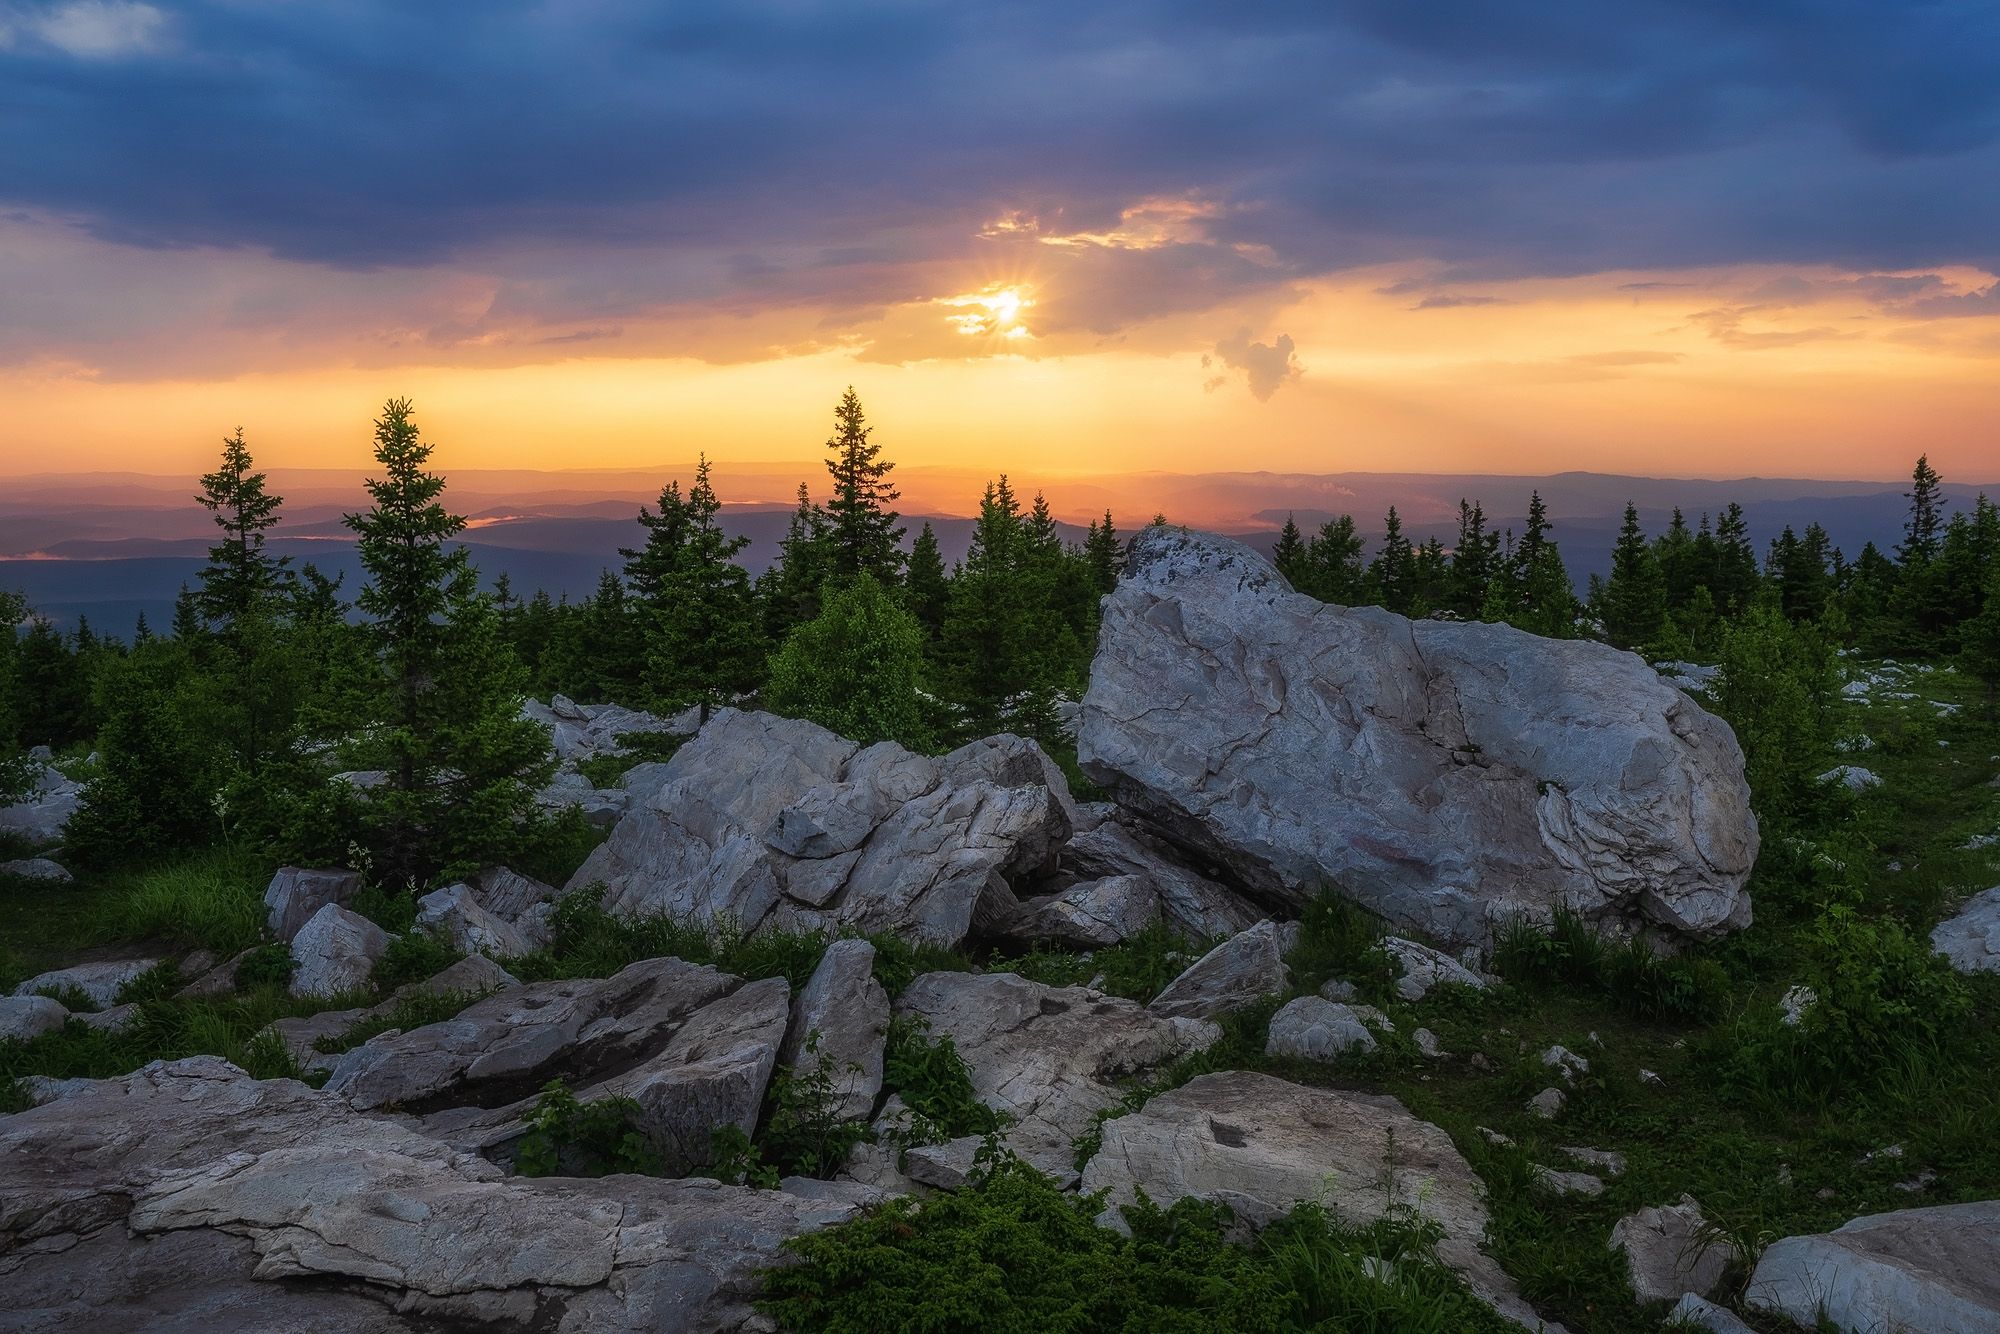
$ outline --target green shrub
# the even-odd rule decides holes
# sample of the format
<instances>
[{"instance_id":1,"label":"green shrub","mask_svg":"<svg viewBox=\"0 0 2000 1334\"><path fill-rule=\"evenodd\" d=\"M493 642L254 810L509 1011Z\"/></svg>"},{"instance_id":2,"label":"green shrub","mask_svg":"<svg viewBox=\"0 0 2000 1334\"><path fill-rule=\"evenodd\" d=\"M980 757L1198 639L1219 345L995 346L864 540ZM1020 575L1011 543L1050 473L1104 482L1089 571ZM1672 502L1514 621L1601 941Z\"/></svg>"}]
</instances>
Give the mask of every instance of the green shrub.
<instances>
[{"instance_id":1,"label":"green shrub","mask_svg":"<svg viewBox=\"0 0 2000 1334\"><path fill-rule=\"evenodd\" d=\"M601 909L602 885L593 885L564 896L556 904L551 917L552 942L548 948L508 962L511 971L526 982L567 977L604 977L645 959L669 957L712 966L747 979L784 976L795 989L810 979L832 937L822 929L793 932L766 929L749 936L727 923L711 926L679 922L668 916L619 917Z\"/></svg>"},{"instance_id":2,"label":"green shrub","mask_svg":"<svg viewBox=\"0 0 2000 1334\"><path fill-rule=\"evenodd\" d=\"M73 982L54 985L44 985L36 988L35 994L57 1001L72 1013L97 1013L100 1008L94 999L79 985Z\"/></svg>"},{"instance_id":3,"label":"green shrub","mask_svg":"<svg viewBox=\"0 0 2000 1334\"><path fill-rule=\"evenodd\" d=\"M1149 1002L1209 948L1205 942L1192 942L1158 918L1134 936L1118 944L1086 953L1071 952L1040 946L1021 957L990 965L1047 985L1072 986L1096 982L1098 991L1143 1003Z\"/></svg>"},{"instance_id":4,"label":"green shrub","mask_svg":"<svg viewBox=\"0 0 2000 1334\"><path fill-rule=\"evenodd\" d=\"M1663 954L1642 939L1608 939L1577 914L1559 907L1547 928L1517 918L1499 934L1494 953L1494 968L1508 983L1525 988L1558 988L1602 997L1630 1016L1643 1019L1706 1023L1720 1017L1732 988L1727 971L1714 961L1691 953Z\"/></svg>"},{"instance_id":5,"label":"green shrub","mask_svg":"<svg viewBox=\"0 0 2000 1334\"><path fill-rule=\"evenodd\" d=\"M769 1106L759 1137L763 1156L777 1168L780 1176L803 1176L828 1179L843 1166L854 1147L873 1138L873 1132L864 1121L844 1119L838 1115L839 1077L846 1071L836 1070L831 1062L821 1058L821 1036L816 1029L807 1035L804 1052L813 1059L814 1068L803 1074L790 1067L780 1071L772 1083Z\"/></svg>"},{"instance_id":6,"label":"green shrub","mask_svg":"<svg viewBox=\"0 0 2000 1334\"><path fill-rule=\"evenodd\" d=\"M1434 1258L1435 1229L1410 1223L1343 1229L1314 1206L1300 1206L1247 1247L1226 1240L1233 1221L1226 1206L1189 1199L1163 1210L1143 1202L1123 1211L1131 1236L1096 1226L1101 1197L1066 1195L1043 1175L1004 1155L966 1189L922 1202L897 1199L848 1224L786 1243L800 1263L767 1272L761 1308L784 1328L834 1334L886 1334L970 1330L1025 1334L1058 1329L1076 1334L1209 1334L1213 1331L1342 1330L1386 1334L1484 1334L1511 1329Z\"/></svg>"},{"instance_id":7,"label":"green shrub","mask_svg":"<svg viewBox=\"0 0 2000 1334\"><path fill-rule=\"evenodd\" d=\"M415 930L393 937L373 968L372 981L378 989L386 991L431 978L465 957L442 933Z\"/></svg>"},{"instance_id":8,"label":"green shrub","mask_svg":"<svg viewBox=\"0 0 2000 1334\"><path fill-rule=\"evenodd\" d=\"M913 1015L897 1015L891 1018L884 1056L884 1086L888 1092L900 1095L909 1110L909 1121L897 1136L905 1146L940 1143L965 1135L993 1133L1003 1127L1001 1115L978 1100L973 1088L969 1069L949 1035L933 1040L926 1037L927 1021Z\"/></svg>"},{"instance_id":9,"label":"green shrub","mask_svg":"<svg viewBox=\"0 0 2000 1334\"><path fill-rule=\"evenodd\" d=\"M619 1173L665 1175L665 1164L661 1153L643 1126L641 1110L632 1098L609 1098L580 1103L560 1078L547 1083L527 1118L528 1132L518 1145L515 1169L521 1176L538 1177L556 1175L596 1177Z\"/></svg>"},{"instance_id":10,"label":"green shrub","mask_svg":"<svg viewBox=\"0 0 2000 1334\"><path fill-rule=\"evenodd\" d=\"M283 942L271 942L252 949L237 966L234 976L235 990L246 991L265 987L281 988L288 984L297 967L297 961L289 946Z\"/></svg>"},{"instance_id":11,"label":"green shrub","mask_svg":"<svg viewBox=\"0 0 2000 1334\"><path fill-rule=\"evenodd\" d=\"M926 941L908 939L894 932L883 932L866 937L877 951L871 974L892 999L900 996L915 979L927 972L940 971L966 972L974 970L971 961L963 954Z\"/></svg>"},{"instance_id":12,"label":"green shrub","mask_svg":"<svg viewBox=\"0 0 2000 1334\"><path fill-rule=\"evenodd\" d=\"M1296 988L1312 992L1331 979L1338 978L1353 983L1362 999L1380 1002L1390 997L1401 970L1396 960L1380 944L1384 931L1380 920L1330 887L1322 889L1300 913L1298 941L1286 959Z\"/></svg>"}]
</instances>

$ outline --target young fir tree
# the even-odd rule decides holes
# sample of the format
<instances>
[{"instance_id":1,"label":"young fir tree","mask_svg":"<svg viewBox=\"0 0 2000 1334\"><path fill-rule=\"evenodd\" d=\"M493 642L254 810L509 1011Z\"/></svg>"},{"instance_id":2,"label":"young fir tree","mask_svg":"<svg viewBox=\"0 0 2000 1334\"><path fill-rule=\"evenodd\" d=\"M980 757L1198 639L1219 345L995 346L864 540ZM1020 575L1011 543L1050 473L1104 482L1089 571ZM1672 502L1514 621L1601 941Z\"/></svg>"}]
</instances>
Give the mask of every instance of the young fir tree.
<instances>
[{"instance_id":1,"label":"young fir tree","mask_svg":"<svg viewBox=\"0 0 2000 1334\"><path fill-rule=\"evenodd\" d=\"M1005 730L1054 740L1053 693L1058 672L1052 649L1056 629L1035 596L1032 537L1006 476L986 488L966 560L954 579L938 654L944 692L955 712L954 737L967 740Z\"/></svg>"},{"instance_id":2,"label":"young fir tree","mask_svg":"<svg viewBox=\"0 0 2000 1334\"><path fill-rule=\"evenodd\" d=\"M297 701L293 678L300 669L300 660L287 649L278 621L282 595L289 585L288 558L272 556L266 549L267 532L278 524L282 498L268 491L266 475L256 470L241 428L224 442L218 469L203 476L197 502L210 511L223 536L210 550L193 600L203 619L218 635L221 651L216 667L222 678L210 694L220 726L230 734L237 761L246 776L256 776L269 750L282 739Z\"/></svg>"},{"instance_id":3,"label":"young fir tree","mask_svg":"<svg viewBox=\"0 0 2000 1334\"><path fill-rule=\"evenodd\" d=\"M1484 607L1489 586L1498 573L1500 534L1487 529L1482 504L1462 500L1459 507L1459 529L1451 556L1448 589L1444 599L1446 607L1464 619L1476 619Z\"/></svg>"},{"instance_id":4,"label":"young fir tree","mask_svg":"<svg viewBox=\"0 0 2000 1334\"><path fill-rule=\"evenodd\" d=\"M283 498L268 492L266 474L256 471L241 428L223 442L223 453L216 471L203 475L198 503L211 512L223 538L208 550L208 563L201 573L196 605L209 624L226 629L268 608L268 600L280 590L287 573L288 558L271 556L266 549L266 533L278 523Z\"/></svg>"},{"instance_id":5,"label":"young fir tree","mask_svg":"<svg viewBox=\"0 0 2000 1334\"><path fill-rule=\"evenodd\" d=\"M796 628L773 659L764 699L774 711L814 721L843 736L867 744L888 739L918 751L929 747L922 695L924 634L914 617L866 571L844 587L832 590L820 615Z\"/></svg>"},{"instance_id":6,"label":"young fir tree","mask_svg":"<svg viewBox=\"0 0 2000 1334\"><path fill-rule=\"evenodd\" d=\"M1415 618L1428 617L1448 605L1450 596L1450 561L1441 540L1433 535L1417 548L1411 559L1410 596L1410 610L1407 614Z\"/></svg>"},{"instance_id":7,"label":"young fir tree","mask_svg":"<svg viewBox=\"0 0 2000 1334\"><path fill-rule=\"evenodd\" d=\"M1740 504L1731 501L1725 508L1715 528L1715 566L1707 580L1724 617L1735 617L1755 598L1760 583L1756 554L1748 532L1747 522Z\"/></svg>"},{"instance_id":8,"label":"young fir tree","mask_svg":"<svg viewBox=\"0 0 2000 1334\"><path fill-rule=\"evenodd\" d=\"M895 584L902 565L899 543L905 530L897 525L898 513L890 507L901 494L887 479L894 466L881 458L881 447L872 441L859 398L850 386L835 408L835 432L826 445L832 456L825 464L834 486L826 507L832 576L843 581L868 572L885 584Z\"/></svg>"},{"instance_id":9,"label":"young fir tree","mask_svg":"<svg viewBox=\"0 0 2000 1334\"><path fill-rule=\"evenodd\" d=\"M1718 658L1719 673L1709 692L1717 712L1732 725L1743 747L1754 807L1762 820L1790 823L1818 797L1818 780L1831 758L1831 710L1839 681L1835 657L1814 626L1791 623L1768 596L1755 603L1723 630Z\"/></svg>"},{"instance_id":10,"label":"young fir tree","mask_svg":"<svg viewBox=\"0 0 2000 1334\"><path fill-rule=\"evenodd\" d=\"M1111 512L1107 508L1101 523L1093 523L1087 533L1084 550L1084 557L1092 587L1101 595L1114 591L1122 564L1122 551Z\"/></svg>"},{"instance_id":11,"label":"young fir tree","mask_svg":"<svg viewBox=\"0 0 2000 1334\"><path fill-rule=\"evenodd\" d=\"M1532 493L1524 533L1503 567L1503 574L1493 582L1484 619L1501 620L1535 634L1557 638L1574 637L1580 609L1572 581L1560 555L1558 544L1550 537L1553 527L1539 493Z\"/></svg>"},{"instance_id":12,"label":"young fir tree","mask_svg":"<svg viewBox=\"0 0 2000 1334\"><path fill-rule=\"evenodd\" d=\"M924 631L928 642L934 644L942 631L950 593L949 580L935 533L930 523L924 522L913 544L908 561L904 592L906 604Z\"/></svg>"},{"instance_id":13,"label":"young fir tree","mask_svg":"<svg viewBox=\"0 0 2000 1334\"><path fill-rule=\"evenodd\" d=\"M1939 555L1944 521L1941 476L1928 464L1927 455L1919 458L1913 470L1912 491L1903 494L1910 503L1903 542L1897 549L1898 562L1906 569L1929 564Z\"/></svg>"},{"instance_id":14,"label":"young fir tree","mask_svg":"<svg viewBox=\"0 0 2000 1334\"><path fill-rule=\"evenodd\" d=\"M66 847L84 864L101 867L127 865L198 846L214 835L218 814L213 802L217 788L211 750L190 725L183 689L190 671L186 646L162 640L112 668L105 683L110 712L98 737L100 771L86 787L84 801L66 828Z\"/></svg>"},{"instance_id":15,"label":"young fir tree","mask_svg":"<svg viewBox=\"0 0 2000 1334\"><path fill-rule=\"evenodd\" d=\"M717 521L721 505L710 481L710 464L703 454L684 506L685 537L656 604L649 608L651 629L645 665L650 698L656 706L673 709L699 704L704 723L712 706L758 685L767 651L757 622L749 577L734 558L750 542L747 537L728 538Z\"/></svg>"},{"instance_id":16,"label":"young fir tree","mask_svg":"<svg viewBox=\"0 0 2000 1334\"><path fill-rule=\"evenodd\" d=\"M799 484L796 505L780 547L779 557L757 581L758 600L762 608L766 638L774 643L783 643L793 628L817 616L822 588L832 571L829 518L825 510L812 500L807 485Z\"/></svg>"},{"instance_id":17,"label":"young fir tree","mask_svg":"<svg viewBox=\"0 0 2000 1334\"><path fill-rule=\"evenodd\" d=\"M1412 547L1403 532L1397 509L1391 505L1386 516L1384 542L1368 571L1369 586L1375 602L1394 613L1411 615L1414 600Z\"/></svg>"},{"instance_id":18,"label":"young fir tree","mask_svg":"<svg viewBox=\"0 0 2000 1334\"><path fill-rule=\"evenodd\" d=\"M28 747L45 744L57 750L88 737L90 717L89 690L83 667L63 636L45 616L31 616L27 631L19 637L14 659L13 689L21 744Z\"/></svg>"},{"instance_id":19,"label":"young fir tree","mask_svg":"<svg viewBox=\"0 0 2000 1334\"><path fill-rule=\"evenodd\" d=\"M1305 562L1307 546L1293 515L1289 513L1273 549L1272 563L1279 573L1285 576L1297 591L1310 593Z\"/></svg>"},{"instance_id":20,"label":"young fir tree","mask_svg":"<svg viewBox=\"0 0 2000 1334\"><path fill-rule=\"evenodd\" d=\"M465 548L452 542L466 522L443 506L444 477L425 470L433 447L422 439L408 399L390 399L375 426L375 456L384 473L366 484L374 506L346 517L368 578L357 604L369 618L380 668L380 707L368 747L378 754L389 781L369 793L362 810L376 844L379 870L387 877L420 886L442 869L467 870L515 851L534 810L534 794L554 770L547 730L519 716L524 674L501 639L490 599L481 594Z\"/></svg>"},{"instance_id":21,"label":"young fir tree","mask_svg":"<svg viewBox=\"0 0 2000 1334\"><path fill-rule=\"evenodd\" d=\"M1658 561L1640 525L1635 505L1628 502L1613 555L1611 575L1604 587L1601 604L1595 609L1604 627L1606 638L1617 647L1639 651L1658 642L1668 623L1665 587Z\"/></svg>"},{"instance_id":22,"label":"young fir tree","mask_svg":"<svg viewBox=\"0 0 2000 1334\"><path fill-rule=\"evenodd\" d=\"M1996 719L1996 702L2000 702L2000 568L1996 568L1989 577L1985 587L1982 607L1979 613L1964 624L1960 634L1960 661L1965 670L1984 685L1986 694L1986 710L1989 723Z\"/></svg>"},{"instance_id":23,"label":"young fir tree","mask_svg":"<svg viewBox=\"0 0 2000 1334\"><path fill-rule=\"evenodd\" d=\"M1306 590L1322 601L1351 606L1366 602L1366 568L1363 558L1363 543L1350 515L1342 515L1324 522L1306 545L1303 561Z\"/></svg>"}]
</instances>

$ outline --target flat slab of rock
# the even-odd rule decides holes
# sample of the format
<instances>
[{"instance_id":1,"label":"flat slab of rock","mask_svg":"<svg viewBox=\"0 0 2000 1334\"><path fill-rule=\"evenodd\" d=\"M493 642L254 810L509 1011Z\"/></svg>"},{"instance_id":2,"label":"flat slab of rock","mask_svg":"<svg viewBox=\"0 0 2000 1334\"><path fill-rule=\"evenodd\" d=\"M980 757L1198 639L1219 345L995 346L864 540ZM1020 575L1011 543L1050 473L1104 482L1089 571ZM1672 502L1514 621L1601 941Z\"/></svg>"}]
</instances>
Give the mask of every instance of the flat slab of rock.
<instances>
[{"instance_id":1,"label":"flat slab of rock","mask_svg":"<svg viewBox=\"0 0 2000 1334\"><path fill-rule=\"evenodd\" d=\"M1263 921L1215 946L1163 989L1147 1006L1153 1013L1168 1017L1210 1018L1249 1006L1285 990L1290 981L1284 955L1297 943L1298 924Z\"/></svg>"},{"instance_id":2,"label":"flat slab of rock","mask_svg":"<svg viewBox=\"0 0 2000 1334\"><path fill-rule=\"evenodd\" d=\"M462 1105L493 1107L529 1097L559 1071L579 1084L631 1067L645 1054L656 1052L694 1011L734 989L738 980L707 966L664 957L633 964L608 979L557 980L511 988L472 1005L452 1019L372 1039L340 1057L325 1088L362 1110L393 1106L419 1111Z\"/></svg>"},{"instance_id":3,"label":"flat slab of rock","mask_svg":"<svg viewBox=\"0 0 2000 1334\"><path fill-rule=\"evenodd\" d=\"M1206 1021L1157 1016L1134 1003L1078 987L1054 988L1009 973L979 974L936 972L918 976L895 1002L895 1012L925 1019L930 1039L949 1036L968 1066L974 1091L982 1103L1015 1119L1005 1138L1018 1155L1046 1171L1058 1173L1072 1168L1073 1141L1091 1128L1099 1112L1117 1105L1123 1094L1119 1081L1208 1046L1221 1037L1220 1028Z\"/></svg>"},{"instance_id":4,"label":"flat slab of rock","mask_svg":"<svg viewBox=\"0 0 2000 1334\"><path fill-rule=\"evenodd\" d=\"M1434 1220L1443 1231L1438 1257L1464 1276L1472 1290L1502 1314L1532 1329L1547 1328L1520 1297L1499 1265L1479 1249L1489 1227L1482 1182L1443 1130L1415 1117L1391 1097L1309 1088L1253 1072L1207 1074L1149 1100L1140 1111L1104 1122L1102 1147L1083 1168L1081 1191L1106 1191L1111 1209L1134 1203L1140 1190L1162 1207L1189 1196L1227 1204L1251 1225L1262 1227L1304 1201L1322 1202L1346 1224L1365 1224L1396 1213L1414 1212Z\"/></svg>"},{"instance_id":5,"label":"flat slab of rock","mask_svg":"<svg viewBox=\"0 0 2000 1334\"><path fill-rule=\"evenodd\" d=\"M1166 527L1140 533L1117 590L1105 599L1100 642L1077 727L1082 769L1166 837L1199 848L1263 899L1299 906L1330 882L1389 919L1454 947L1488 945L1496 923L1522 915L1546 921L1560 905L1605 925L1650 925L1693 936L1716 936L1750 920L1744 885L1759 846L1740 750L1729 727L1632 655L1589 641L1543 639L1501 624L1409 620L1376 608L1340 608L1294 593L1268 562L1234 541Z\"/></svg>"},{"instance_id":6,"label":"flat slab of rock","mask_svg":"<svg viewBox=\"0 0 2000 1334\"><path fill-rule=\"evenodd\" d=\"M291 940L291 950L296 964L288 985L292 994L299 996L335 996L368 986L375 964L388 949L391 937L372 921L331 901L320 907Z\"/></svg>"},{"instance_id":7,"label":"flat slab of rock","mask_svg":"<svg viewBox=\"0 0 2000 1334\"><path fill-rule=\"evenodd\" d=\"M853 926L865 932L895 929L938 944L957 945L983 920L1001 921L1015 909L1011 885L1053 872L1058 851L1071 834L1073 805L1060 772L1034 743L1013 736L990 738L934 759L885 743L863 748L809 722L723 708L668 762L665 782L628 811L568 882L571 891L603 885L606 909L628 915L667 915L679 921L729 920L749 932L768 922L783 927Z\"/></svg>"},{"instance_id":8,"label":"flat slab of rock","mask_svg":"<svg viewBox=\"0 0 2000 1334\"><path fill-rule=\"evenodd\" d=\"M1909 1330L1935 1334L1991 1334L2000 1328L2000 1200L1903 1210L1857 1218L1829 1233L1786 1238L1766 1248L1749 1283L1745 1305L1778 1313L1808 1327L1823 1315L1843 1331Z\"/></svg>"},{"instance_id":9,"label":"flat slab of rock","mask_svg":"<svg viewBox=\"0 0 2000 1334\"><path fill-rule=\"evenodd\" d=\"M863 1187L816 1182L808 1192L761 1191L704 1180L518 1178L401 1124L356 1114L338 1098L288 1080L257 1081L215 1058L195 1058L71 1088L56 1102L0 1121L0 1235L10 1315L29 1313L27 1328L366 1331L459 1327L538 1328L570 1334L609 1329L734 1329L750 1318L758 1270L779 1260L784 1239L849 1219L877 1194Z\"/></svg>"},{"instance_id":10,"label":"flat slab of rock","mask_svg":"<svg viewBox=\"0 0 2000 1334\"><path fill-rule=\"evenodd\" d=\"M1934 949L1946 957L1954 968L1963 972L2000 972L2000 887L1994 887L1975 896L1955 915L1939 924L1933 931L1931 938Z\"/></svg>"},{"instance_id":11,"label":"flat slab of rock","mask_svg":"<svg viewBox=\"0 0 2000 1334\"><path fill-rule=\"evenodd\" d=\"M310 868L282 867L275 873L264 894L267 911L267 926L278 940L289 943L320 909L329 903L345 905L362 889L362 878L358 872L337 868Z\"/></svg>"},{"instance_id":12,"label":"flat slab of rock","mask_svg":"<svg viewBox=\"0 0 2000 1334\"><path fill-rule=\"evenodd\" d=\"M109 1008L126 985L154 968L160 961L154 957L81 963L67 968L48 971L25 980L14 989L14 996L36 995L46 991L65 991L72 989L81 991L97 1009Z\"/></svg>"}]
</instances>

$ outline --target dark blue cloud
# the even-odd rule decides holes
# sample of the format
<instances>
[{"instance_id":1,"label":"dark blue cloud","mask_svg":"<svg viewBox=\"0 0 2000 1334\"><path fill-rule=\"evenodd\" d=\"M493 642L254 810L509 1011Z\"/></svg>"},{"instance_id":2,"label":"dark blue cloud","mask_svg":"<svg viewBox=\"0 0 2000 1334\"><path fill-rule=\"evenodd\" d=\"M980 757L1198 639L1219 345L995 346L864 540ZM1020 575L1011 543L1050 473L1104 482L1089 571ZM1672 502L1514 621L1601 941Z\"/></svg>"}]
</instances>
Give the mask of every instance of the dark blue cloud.
<instances>
[{"instance_id":1,"label":"dark blue cloud","mask_svg":"<svg viewBox=\"0 0 2000 1334\"><path fill-rule=\"evenodd\" d=\"M326 6L164 2L143 49L79 53L40 33L71 0L0 0L0 205L71 216L103 237L146 246L241 245L340 267L422 264L513 246L685 251L714 261L655 281L652 298L890 285L895 262L950 254L999 211L1019 208L1074 232L1109 227L1135 198L1195 193L1229 206L1182 255L1228 282L1256 284L1386 260L1437 258L1463 279L1750 261L1841 263L1867 269L2000 262L2000 13L1990 0L1494 0L956 5L776 0L694 3L351 0ZM1266 248L1239 275L1215 257L1233 245Z\"/></svg>"}]
</instances>

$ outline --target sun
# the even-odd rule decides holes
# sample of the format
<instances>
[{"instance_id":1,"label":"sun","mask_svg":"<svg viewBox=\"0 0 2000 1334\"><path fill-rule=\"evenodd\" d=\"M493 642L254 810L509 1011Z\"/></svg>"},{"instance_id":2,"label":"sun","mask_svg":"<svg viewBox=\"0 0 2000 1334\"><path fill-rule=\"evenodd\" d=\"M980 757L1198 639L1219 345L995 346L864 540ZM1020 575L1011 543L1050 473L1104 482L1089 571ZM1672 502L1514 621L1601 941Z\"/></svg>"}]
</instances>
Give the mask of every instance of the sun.
<instances>
[{"instance_id":1,"label":"sun","mask_svg":"<svg viewBox=\"0 0 2000 1334\"><path fill-rule=\"evenodd\" d=\"M962 312L945 317L960 333L969 337L995 337L1016 340L1032 336L1023 322L1024 313L1035 304L1026 289L1018 285L994 285L973 293L941 299L939 303Z\"/></svg>"}]
</instances>

